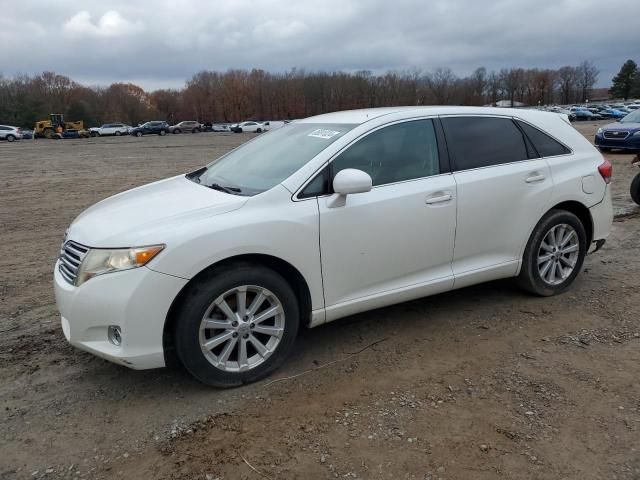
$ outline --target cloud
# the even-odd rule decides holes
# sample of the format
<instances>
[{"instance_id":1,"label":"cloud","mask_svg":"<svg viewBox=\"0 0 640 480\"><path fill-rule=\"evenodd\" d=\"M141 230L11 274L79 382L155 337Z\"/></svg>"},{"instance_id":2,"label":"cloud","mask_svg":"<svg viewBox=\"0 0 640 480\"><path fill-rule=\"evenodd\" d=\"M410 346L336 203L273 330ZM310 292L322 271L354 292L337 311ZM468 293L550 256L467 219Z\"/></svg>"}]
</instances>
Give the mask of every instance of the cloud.
<instances>
[{"instance_id":1,"label":"cloud","mask_svg":"<svg viewBox=\"0 0 640 480\"><path fill-rule=\"evenodd\" d=\"M377 73L392 69L417 69L425 71L448 66L458 75L466 75L482 64L490 70L513 66L549 68L591 60L601 69L599 84L606 86L625 60L630 57L639 62L640 29L627 25L619 35L602 25L619 25L621 11L628 18L640 18L640 0L617 0L615 9L602 8L602 0L335 0L316 2L309 0L252 0L251 5L244 1L160 0L110 0L106 2L82 2L63 0L52 2L22 0L0 14L0 40L10 48L0 49L0 73L7 75L51 70L94 85L134 80L148 87L163 85L179 87L198 70L225 70L229 68L260 68L272 71L283 71L295 67L311 70L370 70Z\"/></svg>"},{"instance_id":2,"label":"cloud","mask_svg":"<svg viewBox=\"0 0 640 480\"><path fill-rule=\"evenodd\" d=\"M63 29L69 36L80 37L119 37L128 36L140 32L144 30L144 24L139 20L131 22L123 18L118 11L112 10L103 14L95 24L93 21L90 13L86 11L81 11L74 15L64 24Z\"/></svg>"}]
</instances>

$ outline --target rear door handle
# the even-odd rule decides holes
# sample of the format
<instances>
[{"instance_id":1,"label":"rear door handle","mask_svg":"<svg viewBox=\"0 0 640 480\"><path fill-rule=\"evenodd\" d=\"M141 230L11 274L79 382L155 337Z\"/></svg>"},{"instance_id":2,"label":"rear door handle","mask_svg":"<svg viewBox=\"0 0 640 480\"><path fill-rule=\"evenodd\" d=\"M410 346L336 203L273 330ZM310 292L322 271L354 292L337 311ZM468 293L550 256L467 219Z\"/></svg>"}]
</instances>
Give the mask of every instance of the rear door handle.
<instances>
[{"instance_id":1,"label":"rear door handle","mask_svg":"<svg viewBox=\"0 0 640 480\"><path fill-rule=\"evenodd\" d=\"M441 191L440 193L433 196L428 197L425 201L428 205L442 203L450 201L453 197L450 193L444 193L444 195Z\"/></svg>"},{"instance_id":2,"label":"rear door handle","mask_svg":"<svg viewBox=\"0 0 640 480\"><path fill-rule=\"evenodd\" d=\"M546 177L543 173L535 172L525 179L526 184L527 183L533 183L542 181L546 179Z\"/></svg>"}]
</instances>

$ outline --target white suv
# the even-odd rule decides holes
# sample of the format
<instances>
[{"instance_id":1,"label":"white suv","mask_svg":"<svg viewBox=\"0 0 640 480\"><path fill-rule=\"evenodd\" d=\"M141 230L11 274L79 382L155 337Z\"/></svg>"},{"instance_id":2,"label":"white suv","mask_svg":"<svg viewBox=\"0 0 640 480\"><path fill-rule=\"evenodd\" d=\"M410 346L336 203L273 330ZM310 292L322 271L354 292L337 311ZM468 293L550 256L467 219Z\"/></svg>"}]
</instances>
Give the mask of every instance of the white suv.
<instances>
[{"instance_id":1,"label":"white suv","mask_svg":"<svg viewBox=\"0 0 640 480\"><path fill-rule=\"evenodd\" d=\"M137 369L160 367L175 355L193 375L206 384L227 387L254 381L272 372L284 361L301 327L313 327L359 312L496 279L514 276L523 288L543 297L565 291L579 274L589 247L600 248L608 234L613 219L610 192L611 164L559 114L538 111L460 107L401 107L334 113L300 120L254 139L199 170L124 192L94 205L79 216L69 228L55 270L55 291L65 336L73 345L115 362Z\"/></svg>"},{"instance_id":2,"label":"white suv","mask_svg":"<svg viewBox=\"0 0 640 480\"><path fill-rule=\"evenodd\" d=\"M128 134L131 127L125 124L119 123L112 123L110 124L105 124L100 127L96 127L90 128L90 132L91 136L117 136L124 135Z\"/></svg>"},{"instance_id":3,"label":"white suv","mask_svg":"<svg viewBox=\"0 0 640 480\"><path fill-rule=\"evenodd\" d=\"M9 141L7 142L12 142L19 139L23 137L21 129L18 127L4 125L0 125L0 139Z\"/></svg>"}]
</instances>

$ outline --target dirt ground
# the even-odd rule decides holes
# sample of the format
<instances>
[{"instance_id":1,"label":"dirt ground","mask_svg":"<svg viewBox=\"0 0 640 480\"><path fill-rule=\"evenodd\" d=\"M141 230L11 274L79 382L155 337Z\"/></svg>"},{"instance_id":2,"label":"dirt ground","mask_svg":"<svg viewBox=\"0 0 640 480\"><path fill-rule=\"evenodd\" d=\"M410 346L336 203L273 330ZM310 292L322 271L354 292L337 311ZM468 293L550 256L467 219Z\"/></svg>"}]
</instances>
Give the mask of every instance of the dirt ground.
<instances>
[{"instance_id":1,"label":"dirt ground","mask_svg":"<svg viewBox=\"0 0 640 480\"><path fill-rule=\"evenodd\" d=\"M220 391L200 385L179 368L136 372L109 363L68 346L62 334L52 292L52 269L64 230L77 214L99 199L140 184L196 168L247 139L250 135L198 134L161 137L18 142L0 145L0 479L76 478L233 479L491 479L640 479L640 258L640 217L627 192L633 173L629 154L607 154L614 164L614 200L618 216L605 249L587 259L585 269L572 290L561 296L541 299L521 293L508 281L495 282L362 314L302 333L291 361L267 380L238 389ZM591 139L598 123L577 124L578 128Z\"/></svg>"}]
</instances>

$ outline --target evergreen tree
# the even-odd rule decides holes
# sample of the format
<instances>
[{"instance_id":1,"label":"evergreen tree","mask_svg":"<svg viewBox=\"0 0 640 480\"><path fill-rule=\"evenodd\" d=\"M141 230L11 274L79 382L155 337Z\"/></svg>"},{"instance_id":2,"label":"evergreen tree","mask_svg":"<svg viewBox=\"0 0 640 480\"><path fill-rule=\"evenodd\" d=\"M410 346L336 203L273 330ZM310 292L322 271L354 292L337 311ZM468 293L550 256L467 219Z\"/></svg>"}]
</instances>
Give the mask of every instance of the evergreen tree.
<instances>
[{"instance_id":1,"label":"evergreen tree","mask_svg":"<svg viewBox=\"0 0 640 480\"><path fill-rule=\"evenodd\" d=\"M621 68L618 74L613 79L613 84L609 91L613 97L623 97L625 100L629 98L631 94L638 75L638 68L636 63L632 60L627 60Z\"/></svg>"}]
</instances>

